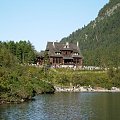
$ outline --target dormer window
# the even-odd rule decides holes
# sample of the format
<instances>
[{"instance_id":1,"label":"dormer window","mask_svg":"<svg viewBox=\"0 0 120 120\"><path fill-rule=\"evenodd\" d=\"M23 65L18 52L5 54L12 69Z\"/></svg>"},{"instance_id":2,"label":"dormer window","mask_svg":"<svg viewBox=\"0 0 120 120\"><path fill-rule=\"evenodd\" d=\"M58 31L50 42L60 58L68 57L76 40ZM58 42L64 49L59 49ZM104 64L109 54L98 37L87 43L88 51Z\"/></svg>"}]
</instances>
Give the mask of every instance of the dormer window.
<instances>
[{"instance_id":1,"label":"dormer window","mask_svg":"<svg viewBox=\"0 0 120 120\"><path fill-rule=\"evenodd\" d=\"M79 53L75 52L74 55L79 55Z\"/></svg>"},{"instance_id":2,"label":"dormer window","mask_svg":"<svg viewBox=\"0 0 120 120\"><path fill-rule=\"evenodd\" d=\"M60 52L56 52L57 56L58 55L62 54Z\"/></svg>"},{"instance_id":3,"label":"dormer window","mask_svg":"<svg viewBox=\"0 0 120 120\"><path fill-rule=\"evenodd\" d=\"M69 46L67 45L65 45L64 48L69 48Z\"/></svg>"}]
</instances>

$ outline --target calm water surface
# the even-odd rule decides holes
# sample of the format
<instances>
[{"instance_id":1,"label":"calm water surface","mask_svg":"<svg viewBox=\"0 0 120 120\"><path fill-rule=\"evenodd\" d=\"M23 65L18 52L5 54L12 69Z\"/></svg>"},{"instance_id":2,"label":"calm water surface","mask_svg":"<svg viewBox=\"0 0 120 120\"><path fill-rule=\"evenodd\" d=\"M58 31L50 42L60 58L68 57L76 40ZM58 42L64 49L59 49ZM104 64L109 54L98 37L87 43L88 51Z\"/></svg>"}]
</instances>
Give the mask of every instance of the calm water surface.
<instances>
[{"instance_id":1,"label":"calm water surface","mask_svg":"<svg viewBox=\"0 0 120 120\"><path fill-rule=\"evenodd\" d=\"M36 100L20 104L2 105L0 105L0 120L120 120L120 93L56 93L52 95L40 95L35 97Z\"/></svg>"}]
</instances>

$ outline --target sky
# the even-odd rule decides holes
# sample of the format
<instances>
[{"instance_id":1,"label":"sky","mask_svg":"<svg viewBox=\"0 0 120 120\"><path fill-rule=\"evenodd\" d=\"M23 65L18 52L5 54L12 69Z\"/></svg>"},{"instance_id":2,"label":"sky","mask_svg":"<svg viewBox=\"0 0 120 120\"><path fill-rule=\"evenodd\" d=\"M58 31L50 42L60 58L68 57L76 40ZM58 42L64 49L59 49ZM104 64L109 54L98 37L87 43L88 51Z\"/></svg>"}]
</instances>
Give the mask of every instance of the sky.
<instances>
[{"instance_id":1,"label":"sky","mask_svg":"<svg viewBox=\"0 0 120 120\"><path fill-rule=\"evenodd\" d=\"M37 51L40 51L45 49L47 42L59 41L63 38L69 36L70 34L78 29L82 28L83 26L88 24L91 20L94 20L97 16L99 11L105 4L109 2L109 0L0 0L0 41L11 41L9 40L15 41L24 40L28 41L29 40L33 45Z\"/></svg>"}]
</instances>

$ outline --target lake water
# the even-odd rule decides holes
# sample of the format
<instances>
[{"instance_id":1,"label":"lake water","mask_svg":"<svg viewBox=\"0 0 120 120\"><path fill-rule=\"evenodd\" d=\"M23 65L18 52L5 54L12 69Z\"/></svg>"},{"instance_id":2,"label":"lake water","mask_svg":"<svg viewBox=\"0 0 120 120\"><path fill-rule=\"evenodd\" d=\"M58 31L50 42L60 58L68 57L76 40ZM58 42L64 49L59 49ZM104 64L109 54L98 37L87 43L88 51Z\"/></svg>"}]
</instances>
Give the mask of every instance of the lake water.
<instances>
[{"instance_id":1,"label":"lake water","mask_svg":"<svg viewBox=\"0 0 120 120\"><path fill-rule=\"evenodd\" d=\"M35 101L31 101L20 104L18 104L0 105L0 120L120 120L120 93L56 93L54 94L43 94L35 97Z\"/></svg>"}]
</instances>

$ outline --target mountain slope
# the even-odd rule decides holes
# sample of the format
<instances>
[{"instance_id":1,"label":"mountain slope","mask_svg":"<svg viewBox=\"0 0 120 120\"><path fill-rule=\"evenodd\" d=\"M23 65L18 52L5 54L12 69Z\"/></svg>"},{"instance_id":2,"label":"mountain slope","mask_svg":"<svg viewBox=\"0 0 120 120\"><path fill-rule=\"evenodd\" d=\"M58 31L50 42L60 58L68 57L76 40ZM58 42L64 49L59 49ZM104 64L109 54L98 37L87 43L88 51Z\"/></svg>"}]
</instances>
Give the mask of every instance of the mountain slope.
<instances>
[{"instance_id":1,"label":"mountain slope","mask_svg":"<svg viewBox=\"0 0 120 120\"><path fill-rule=\"evenodd\" d=\"M90 22L88 25L81 29L79 29L74 32L69 36L62 39L61 42L65 42L67 41L75 43L78 41L81 49L81 51L84 57L84 65L90 65L101 66L106 67L113 66L117 67L120 66L120 13L120 1L118 0L110 0L110 2L103 7L99 12L98 16L95 20Z\"/></svg>"}]
</instances>

